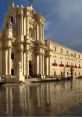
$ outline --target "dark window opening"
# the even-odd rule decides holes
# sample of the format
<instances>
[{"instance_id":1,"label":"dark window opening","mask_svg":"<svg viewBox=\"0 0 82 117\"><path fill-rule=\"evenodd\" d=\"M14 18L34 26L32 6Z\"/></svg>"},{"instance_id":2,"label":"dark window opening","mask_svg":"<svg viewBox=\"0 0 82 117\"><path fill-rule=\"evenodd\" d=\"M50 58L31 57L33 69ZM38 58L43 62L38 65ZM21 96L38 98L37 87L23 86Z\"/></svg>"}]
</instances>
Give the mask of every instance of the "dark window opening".
<instances>
[{"instance_id":1,"label":"dark window opening","mask_svg":"<svg viewBox=\"0 0 82 117\"><path fill-rule=\"evenodd\" d=\"M14 53L11 53L11 59L14 60Z\"/></svg>"},{"instance_id":2,"label":"dark window opening","mask_svg":"<svg viewBox=\"0 0 82 117\"><path fill-rule=\"evenodd\" d=\"M14 69L11 69L11 75L14 75Z\"/></svg>"},{"instance_id":3,"label":"dark window opening","mask_svg":"<svg viewBox=\"0 0 82 117\"><path fill-rule=\"evenodd\" d=\"M29 75L32 76L33 74L33 68L32 61L29 61Z\"/></svg>"},{"instance_id":4,"label":"dark window opening","mask_svg":"<svg viewBox=\"0 0 82 117\"><path fill-rule=\"evenodd\" d=\"M62 75L63 75L62 71L61 74Z\"/></svg>"},{"instance_id":5,"label":"dark window opening","mask_svg":"<svg viewBox=\"0 0 82 117\"><path fill-rule=\"evenodd\" d=\"M68 71L67 74L68 76Z\"/></svg>"}]
</instances>

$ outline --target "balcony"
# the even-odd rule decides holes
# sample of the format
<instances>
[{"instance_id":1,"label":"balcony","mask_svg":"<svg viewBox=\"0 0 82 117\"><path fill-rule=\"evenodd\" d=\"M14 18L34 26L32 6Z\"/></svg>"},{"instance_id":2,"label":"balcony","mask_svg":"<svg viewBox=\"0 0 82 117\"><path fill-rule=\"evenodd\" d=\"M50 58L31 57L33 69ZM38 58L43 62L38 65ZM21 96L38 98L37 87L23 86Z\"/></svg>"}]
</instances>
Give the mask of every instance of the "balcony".
<instances>
[{"instance_id":1,"label":"balcony","mask_svg":"<svg viewBox=\"0 0 82 117\"><path fill-rule=\"evenodd\" d=\"M70 65L66 65L66 67L70 67Z\"/></svg>"},{"instance_id":2,"label":"balcony","mask_svg":"<svg viewBox=\"0 0 82 117\"><path fill-rule=\"evenodd\" d=\"M77 68L77 66L74 67Z\"/></svg>"},{"instance_id":3,"label":"balcony","mask_svg":"<svg viewBox=\"0 0 82 117\"><path fill-rule=\"evenodd\" d=\"M64 64L59 64L60 67L64 67Z\"/></svg>"}]
</instances>

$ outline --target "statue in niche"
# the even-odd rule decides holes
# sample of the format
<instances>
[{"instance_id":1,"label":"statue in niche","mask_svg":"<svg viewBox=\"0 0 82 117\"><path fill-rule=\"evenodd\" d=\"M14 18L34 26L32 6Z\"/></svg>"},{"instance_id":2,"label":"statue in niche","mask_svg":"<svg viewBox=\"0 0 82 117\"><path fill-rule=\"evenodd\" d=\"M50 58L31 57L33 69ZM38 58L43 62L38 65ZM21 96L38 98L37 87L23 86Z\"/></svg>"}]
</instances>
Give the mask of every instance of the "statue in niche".
<instances>
[{"instance_id":1,"label":"statue in niche","mask_svg":"<svg viewBox=\"0 0 82 117\"><path fill-rule=\"evenodd\" d=\"M8 29L12 29L12 25L11 18L8 18L8 20L6 24L6 28Z\"/></svg>"}]
</instances>

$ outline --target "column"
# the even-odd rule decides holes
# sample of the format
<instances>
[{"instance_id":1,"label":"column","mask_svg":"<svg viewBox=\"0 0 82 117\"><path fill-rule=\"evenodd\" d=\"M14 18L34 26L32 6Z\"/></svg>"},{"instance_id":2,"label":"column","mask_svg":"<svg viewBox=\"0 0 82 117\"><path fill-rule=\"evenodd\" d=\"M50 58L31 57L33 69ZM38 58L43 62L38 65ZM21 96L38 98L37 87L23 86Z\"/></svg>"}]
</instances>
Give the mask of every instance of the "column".
<instances>
[{"instance_id":1,"label":"column","mask_svg":"<svg viewBox=\"0 0 82 117\"><path fill-rule=\"evenodd\" d=\"M46 74L48 77L49 72L48 68L49 70L49 68L48 64L49 66L48 61L48 57L46 57Z\"/></svg>"},{"instance_id":2,"label":"column","mask_svg":"<svg viewBox=\"0 0 82 117\"><path fill-rule=\"evenodd\" d=\"M39 74L42 75L42 54L40 54L39 57Z\"/></svg>"},{"instance_id":3,"label":"column","mask_svg":"<svg viewBox=\"0 0 82 117\"><path fill-rule=\"evenodd\" d=\"M41 76L41 55L39 55L39 73Z\"/></svg>"},{"instance_id":4,"label":"column","mask_svg":"<svg viewBox=\"0 0 82 117\"><path fill-rule=\"evenodd\" d=\"M23 60L23 69L24 67L23 71L24 69L24 75L26 75L26 53L24 53Z\"/></svg>"},{"instance_id":5,"label":"column","mask_svg":"<svg viewBox=\"0 0 82 117\"><path fill-rule=\"evenodd\" d=\"M37 32L36 30L37 34L37 40L39 40L39 25L37 23Z\"/></svg>"},{"instance_id":6,"label":"column","mask_svg":"<svg viewBox=\"0 0 82 117\"><path fill-rule=\"evenodd\" d=\"M21 12L20 24L20 34L23 34L23 9Z\"/></svg>"},{"instance_id":7,"label":"column","mask_svg":"<svg viewBox=\"0 0 82 117\"><path fill-rule=\"evenodd\" d=\"M50 69L50 57L49 55L48 62L48 73L50 77L50 72L51 74Z\"/></svg>"},{"instance_id":8,"label":"column","mask_svg":"<svg viewBox=\"0 0 82 117\"><path fill-rule=\"evenodd\" d=\"M23 70L23 50L19 50L19 58L18 65L17 76L19 80L20 81L21 81L25 82Z\"/></svg>"},{"instance_id":9,"label":"column","mask_svg":"<svg viewBox=\"0 0 82 117\"><path fill-rule=\"evenodd\" d=\"M8 75L11 75L11 48L9 48L8 51Z\"/></svg>"},{"instance_id":10,"label":"column","mask_svg":"<svg viewBox=\"0 0 82 117\"><path fill-rule=\"evenodd\" d=\"M8 75L8 50L6 48L5 53L5 64L6 62L5 66L6 70L5 68L5 75Z\"/></svg>"},{"instance_id":11,"label":"column","mask_svg":"<svg viewBox=\"0 0 82 117\"><path fill-rule=\"evenodd\" d=\"M20 60L22 67L21 65L23 71L23 50L21 50L20 53Z\"/></svg>"},{"instance_id":12,"label":"column","mask_svg":"<svg viewBox=\"0 0 82 117\"><path fill-rule=\"evenodd\" d=\"M28 52L26 52L26 75L28 78L29 74L29 59Z\"/></svg>"},{"instance_id":13,"label":"column","mask_svg":"<svg viewBox=\"0 0 82 117\"><path fill-rule=\"evenodd\" d=\"M23 33L24 35L23 30L23 11L21 11L20 18L19 22L20 20L20 30L19 28L20 32L19 35L19 39L20 41L24 41L24 37Z\"/></svg>"},{"instance_id":14,"label":"column","mask_svg":"<svg viewBox=\"0 0 82 117\"><path fill-rule=\"evenodd\" d=\"M36 75L39 75L39 65L40 67L39 62L39 55L37 55L36 58Z\"/></svg>"},{"instance_id":15,"label":"column","mask_svg":"<svg viewBox=\"0 0 82 117\"><path fill-rule=\"evenodd\" d=\"M29 38L29 29L28 20L28 16L26 14L26 34Z\"/></svg>"},{"instance_id":16,"label":"column","mask_svg":"<svg viewBox=\"0 0 82 117\"><path fill-rule=\"evenodd\" d=\"M42 40L42 31L41 24L39 24L39 40Z\"/></svg>"},{"instance_id":17,"label":"column","mask_svg":"<svg viewBox=\"0 0 82 117\"><path fill-rule=\"evenodd\" d=\"M44 55L42 55L42 66L43 74L41 75L45 75L44 72Z\"/></svg>"},{"instance_id":18,"label":"column","mask_svg":"<svg viewBox=\"0 0 82 117\"><path fill-rule=\"evenodd\" d=\"M44 41L44 25L42 25L42 38Z\"/></svg>"}]
</instances>

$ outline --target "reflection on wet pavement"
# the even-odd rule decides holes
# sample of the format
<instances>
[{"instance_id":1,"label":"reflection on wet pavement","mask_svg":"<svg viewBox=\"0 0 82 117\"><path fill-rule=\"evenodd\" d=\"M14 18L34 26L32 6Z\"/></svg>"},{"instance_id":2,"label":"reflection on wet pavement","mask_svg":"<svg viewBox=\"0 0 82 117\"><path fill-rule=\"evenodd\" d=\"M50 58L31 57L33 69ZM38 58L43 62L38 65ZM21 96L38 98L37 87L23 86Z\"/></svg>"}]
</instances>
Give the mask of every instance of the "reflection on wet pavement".
<instances>
[{"instance_id":1,"label":"reflection on wet pavement","mask_svg":"<svg viewBox=\"0 0 82 117\"><path fill-rule=\"evenodd\" d=\"M22 85L12 84L7 84L1 87L0 88L0 117L1 115L8 116L15 116L22 115L20 116L33 115L43 115L47 116L56 115L60 115L65 112L66 112L71 108L79 104L80 103L82 103L82 81L81 79L77 79L73 81L58 82L52 83L51 83L27 84Z\"/></svg>"}]
</instances>

